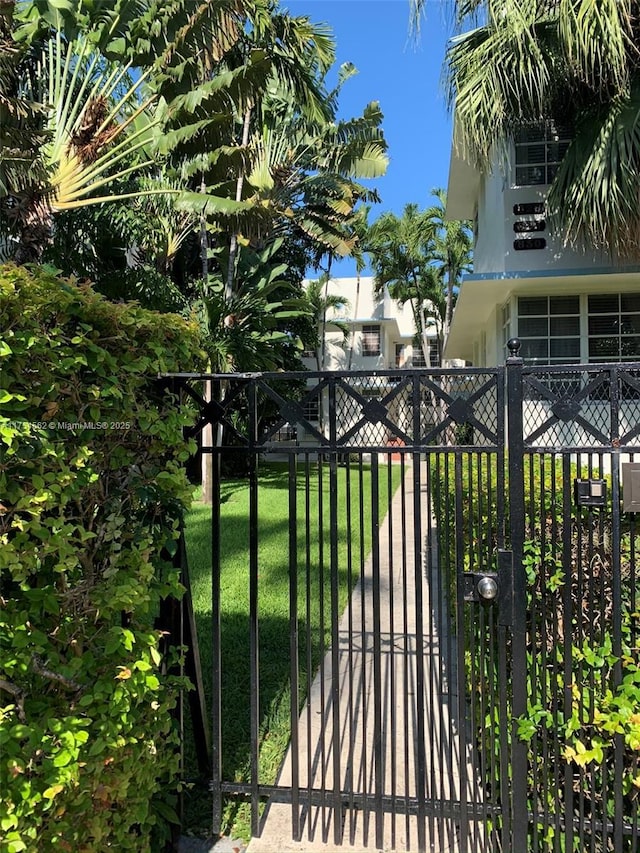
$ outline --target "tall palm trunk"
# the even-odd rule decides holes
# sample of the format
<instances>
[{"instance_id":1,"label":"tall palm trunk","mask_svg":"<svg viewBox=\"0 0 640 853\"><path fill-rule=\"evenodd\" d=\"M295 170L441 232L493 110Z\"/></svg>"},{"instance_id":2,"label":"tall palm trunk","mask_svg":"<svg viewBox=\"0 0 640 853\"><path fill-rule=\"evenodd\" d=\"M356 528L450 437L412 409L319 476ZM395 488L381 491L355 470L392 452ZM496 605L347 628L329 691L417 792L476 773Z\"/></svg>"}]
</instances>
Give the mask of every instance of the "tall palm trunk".
<instances>
[{"instance_id":1,"label":"tall palm trunk","mask_svg":"<svg viewBox=\"0 0 640 853\"><path fill-rule=\"evenodd\" d=\"M326 347L326 327L327 299L329 279L329 274L327 274L324 284L324 295L321 299L320 333L320 345L317 350L318 371L325 369ZM325 415L325 404L326 396L323 391L319 400L318 424L320 433L324 435Z\"/></svg>"},{"instance_id":2,"label":"tall palm trunk","mask_svg":"<svg viewBox=\"0 0 640 853\"><path fill-rule=\"evenodd\" d=\"M355 320L358 316L360 293L361 280L360 269L358 269L356 279L356 295L354 307L353 319ZM351 336L348 363L348 370L351 371L354 348L354 327L352 324L351 331Z\"/></svg>"},{"instance_id":3,"label":"tall palm trunk","mask_svg":"<svg viewBox=\"0 0 640 853\"><path fill-rule=\"evenodd\" d=\"M202 492L202 499L205 504L211 505L213 501L213 456L209 453L202 453L201 466ZM200 221L200 251L201 267L204 286L206 289L209 272L208 267L208 243L205 212L203 210ZM203 429L201 435L202 446L213 446L213 429L211 424L207 424ZM205 401L210 402L213 398L213 384L211 380L206 380L203 391ZM200 192L204 194L206 190L205 177L203 172L201 179Z\"/></svg>"},{"instance_id":4,"label":"tall palm trunk","mask_svg":"<svg viewBox=\"0 0 640 853\"><path fill-rule=\"evenodd\" d=\"M414 323L420 331L420 337L421 347L426 367L431 369L431 355L427 331L427 316L423 306L422 313L416 318L414 314Z\"/></svg>"},{"instance_id":5,"label":"tall palm trunk","mask_svg":"<svg viewBox=\"0 0 640 853\"><path fill-rule=\"evenodd\" d=\"M325 291L322 300L322 310L320 320L320 354L319 369L325 369L326 349L326 323L327 305L328 287L329 281L328 276L324 284Z\"/></svg>"},{"instance_id":6,"label":"tall palm trunk","mask_svg":"<svg viewBox=\"0 0 640 853\"><path fill-rule=\"evenodd\" d=\"M224 298L228 305L233 297L235 280L235 266L238 248L238 234L235 230L230 237L229 246L229 256L225 284ZM213 454L203 454L202 465L203 503L211 504L213 497ZM222 447L224 428L220 422L216 427L214 445L213 428L209 424L203 431L203 441L207 442L209 446ZM251 109L245 111L243 123L242 144L245 148L248 144L251 118ZM244 181L244 173L241 168L236 183L235 201L241 201ZM219 402L222 402L228 386L227 381L221 381L218 386ZM205 399L211 401L213 393L212 384L209 380L206 384ZM219 366L225 373L232 365L225 364ZM206 243L205 245L205 257L206 259ZM205 262L203 258L203 271Z\"/></svg>"},{"instance_id":7,"label":"tall palm trunk","mask_svg":"<svg viewBox=\"0 0 640 853\"><path fill-rule=\"evenodd\" d=\"M450 269L447 274L447 292L446 299L445 316L442 333L443 340L446 341L450 330L453 308L453 276ZM441 366L449 366L444 364L444 360L441 359Z\"/></svg>"}]
</instances>

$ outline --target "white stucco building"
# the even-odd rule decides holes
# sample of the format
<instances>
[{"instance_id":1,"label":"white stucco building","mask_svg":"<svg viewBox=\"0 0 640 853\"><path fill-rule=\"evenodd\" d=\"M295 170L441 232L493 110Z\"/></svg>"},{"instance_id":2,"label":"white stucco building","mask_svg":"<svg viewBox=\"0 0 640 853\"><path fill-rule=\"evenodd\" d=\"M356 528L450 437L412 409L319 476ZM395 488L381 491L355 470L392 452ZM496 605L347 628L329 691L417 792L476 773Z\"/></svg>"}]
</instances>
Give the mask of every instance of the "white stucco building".
<instances>
[{"instance_id":1,"label":"white stucco building","mask_svg":"<svg viewBox=\"0 0 640 853\"><path fill-rule=\"evenodd\" d=\"M336 311L329 309L322 329L324 341L317 356L312 352L305 353L304 362L308 369L317 371L319 359L321 370L375 370L426 366L421 346L415 343L416 332L411 304L401 305L386 292L379 298L375 296L373 277L330 278L322 294L342 297L346 300L342 308ZM438 341L435 327L428 329L430 366L439 365ZM335 318L348 326L349 334L346 340L341 332L331 323Z\"/></svg>"},{"instance_id":2,"label":"white stucco building","mask_svg":"<svg viewBox=\"0 0 640 853\"><path fill-rule=\"evenodd\" d=\"M616 263L614 259L588 249L583 251L567 248L548 230L545 202L549 186L569 143L567 131L549 124L545 127L524 129L511 143L509 163L505 170L496 165L490 174L481 174L454 149L451 160L448 189L447 216L451 219L471 219L475 224L474 272L463 279L444 352L445 359L460 358L480 367L502 364L507 356L506 341L517 336L522 342L521 356L530 364L579 363L615 361L640 361L640 267Z\"/></svg>"},{"instance_id":3,"label":"white stucco building","mask_svg":"<svg viewBox=\"0 0 640 853\"><path fill-rule=\"evenodd\" d=\"M389 375L383 372L427 366L423 348L417 340L413 312L410 303L401 305L386 292L376 297L373 277L331 278L323 288L322 296L340 296L345 302L337 309L328 309L320 328L321 343L318 352L309 351L302 354L305 368L317 375L310 374L303 406L304 418L311 428L299 423L294 430L284 429L284 438L313 446L318 442L319 432L325 432L329 421L329 400L326 388L316 372L341 371L347 375L340 378L337 393L337 427L340 433L361 444L384 444L394 438L393 432L374 418L361 424L367 402L388 398L389 417L399 423L411 415L404 394L395 395L398 378L397 373ZM439 345L435 325L427 328L428 360L431 367L439 366ZM337 320L348 330L346 336L333 323ZM401 413L403 407L408 409L406 415Z\"/></svg>"}]
</instances>

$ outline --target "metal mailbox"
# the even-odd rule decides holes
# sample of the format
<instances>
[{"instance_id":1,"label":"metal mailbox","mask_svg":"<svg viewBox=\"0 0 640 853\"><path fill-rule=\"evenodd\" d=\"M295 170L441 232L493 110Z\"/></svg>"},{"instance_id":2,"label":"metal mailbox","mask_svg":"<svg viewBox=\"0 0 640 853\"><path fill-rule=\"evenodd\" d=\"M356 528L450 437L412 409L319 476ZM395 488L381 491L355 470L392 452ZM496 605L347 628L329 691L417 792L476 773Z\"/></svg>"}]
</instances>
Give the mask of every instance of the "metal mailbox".
<instances>
[{"instance_id":1,"label":"metal mailbox","mask_svg":"<svg viewBox=\"0 0 640 853\"><path fill-rule=\"evenodd\" d=\"M623 503L623 511L633 513L640 512L640 463L622 463L621 467L622 475Z\"/></svg>"}]
</instances>

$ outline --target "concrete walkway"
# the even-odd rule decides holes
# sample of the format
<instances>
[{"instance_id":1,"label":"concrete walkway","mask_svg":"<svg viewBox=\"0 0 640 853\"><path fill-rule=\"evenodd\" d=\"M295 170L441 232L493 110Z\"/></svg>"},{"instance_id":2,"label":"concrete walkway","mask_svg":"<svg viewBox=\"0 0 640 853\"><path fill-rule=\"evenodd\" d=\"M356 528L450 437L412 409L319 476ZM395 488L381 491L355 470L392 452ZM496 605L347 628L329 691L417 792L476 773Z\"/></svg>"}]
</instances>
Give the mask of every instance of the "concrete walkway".
<instances>
[{"instance_id":1,"label":"concrete walkway","mask_svg":"<svg viewBox=\"0 0 640 853\"><path fill-rule=\"evenodd\" d=\"M484 849L479 828L473 837L464 839L465 850L461 850L457 826L446 814L444 802L467 800L478 805L478 789L471 766L468 734L458 718L455 640L448 627L449 619L435 562L436 530L427 512L426 465L420 468L419 531L414 520L414 473L410 465L379 533L378 560L370 556L340 623L337 655L330 649L319 671L298 722L298 772L300 789L310 786L317 792L314 805L300 807L301 841L292 841L292 805L271 802L264 813L261 836L252 838L247 853L376 851L429 851L433 853ZM340 811L332 809L334 778L338 777L337 792L349 792L364 808L351 808L347 793ZM294 763L290 747L277 782L290 787ZM414 814L393 813L405 798L414 798L408 810ZM373 581L376 562L379 566L379 599ZM337 678L332 678L337 657ZM418 550L413 543L417 531Z\"/></svg>"}]
</instances>

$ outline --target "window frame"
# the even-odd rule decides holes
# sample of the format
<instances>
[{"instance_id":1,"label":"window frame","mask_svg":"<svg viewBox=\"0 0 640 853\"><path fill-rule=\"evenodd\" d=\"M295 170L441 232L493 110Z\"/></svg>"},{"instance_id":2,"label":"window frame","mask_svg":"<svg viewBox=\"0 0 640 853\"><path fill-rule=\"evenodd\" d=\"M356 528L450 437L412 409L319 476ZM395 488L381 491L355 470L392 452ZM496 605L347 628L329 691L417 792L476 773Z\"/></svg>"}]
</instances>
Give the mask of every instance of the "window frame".
<instances>
[{"instance_id":1,"label":"window frame","mask_svg":"<svg viewBox=\"0 0 640 853\"><path fill-rule=\"evenodd\" d=\"M635 338L640 340L640 329L627 331L624 330L626 317L636 317L640 322L640 310L634 311L624 311L622 305L623 297L628 296L640 297L640 294L618 292L606 294L586 294L586 355L589 364L636 361L640 360L640 345L635 354L623 355L624 343ZM591 320L597 318L615 318L619 330L613 334L591 333ZM617 355L608 355L600 357L592 357L591 352L592 341L616 340ZM592 299L602 298L617 299L617 308L613 311L592 311L590 304Z\"/></svg>"},{"instance_id":2,"label":"window frame","mask_svg":"<svg viewBox=\"0 0 640 853\"><path fill-rule=\"evenodd\" d=\"M640 293L632 291L610 293L539 295L531 294L516 297L514 317L516 322L518 339L523 343L529 340L547 340L547 354L545 359L528 356L523 352L523 356L529 363L541 365L617 363L640 360L640 304L637 311L623 310L623 300L626 295L640 298ZM578 317L579 334L570 336L565 334L551 335L551 319L565 317ZM579 339L579 355L574 357L560 356L551 356L551 340L568 339ZM591 333L591 320L595 317L608 317L616 319L620 331L613 335ZM535 319L545 319L547 323L547 335L523 335L521 320L528 317ZM547 299L547 314L521 314L520 302L524 299ZM551 313L551 300L571 298L578 299L579 313ZM596 357L592 355L592 340L617 340L616 353ZM589 300L603 297L617 299L617 311L592 311ZM637 337L639 341L638 351L636 355L623 354L623 343ZM631 327L628 332L624 332L625 318L629 316L637 318L639 327L637 331Z\"/></svg>"},{"instance_id":3,"label":"window frame","mask_svg":"<svg viewBox=\"0 0 640 853\"><path fill-rule=\"evenodd\" d=\"M304 402L303 407L303 417L311 424L318 424L320 419L320 400L314 396Z\"/></svg>"},{"instance_id":4,"label":"window frame","mask_svg":"<svg viewBox=\"0 0 640 853\"><path fill-rule=\"evenodd\" d=\"M411 366L415 369L423 369L427 367L422 348L420 344L413 345Z\"/></svg>"},{"instance_id":5,"label":"window frame","mask_svg":"<svg viewBox=\"0 0 640 853\"><path fill-rule=\"evenodd\" d=\"M516 312L519 340L525 345L521 351L522 356L532 364L541 365L566 364L577 364L581 363L583 331L582 316L580 296L575 294L565 295L540 295L518 296L516 306ZM573 356L562 355L558 356L552 356L552 342L566 339L577 341L577 353ZM569 335L565 332L556 335L552 334L552 320L577 319L577 334ZM546 312L521 313L521 301L534 300L546 301ZM546 324L546 334L522 334L523 320L531 320ZM546 356L532 356L526 354L526 345L527 341L546 341ZM574 311L552 311L552 301L563 299L576 299L576 307Z\"/></svg>"},{"instance_id":6,"label":"window frame","mask_svg":"<svg viewBox=\"0 0 640 853\"><path fill-rule=\"evenodd\" d=\"M362 329L362 340L361 351L363 357L376 357L382 355L382 341L381 324L363 324ZM368 344L371 337L377 338L377 347L370 347Z\"/></svg>"},{"instance_id":7,"label":"window frame","mask_svg":"<svg viewBox=\"0 0 640 853\"><path fill-rule=\"evenodd\" d=\"M569 127L560 126L551 121L536 125L526 125L515 132L513 138L512 183L513 187L538 187L549 186L553 181L563 159L573 138L573 133ZM540 180L518 180L524 176L525 170L540 170ZM535 148L543 148L542 159L520 158L526 151L530 156ZM536 133L540 138L536 139Z\"/></svg>"}]
</instances>

